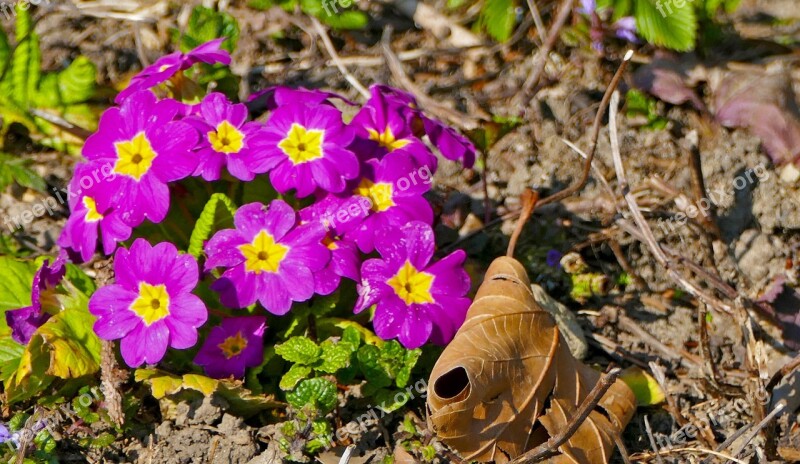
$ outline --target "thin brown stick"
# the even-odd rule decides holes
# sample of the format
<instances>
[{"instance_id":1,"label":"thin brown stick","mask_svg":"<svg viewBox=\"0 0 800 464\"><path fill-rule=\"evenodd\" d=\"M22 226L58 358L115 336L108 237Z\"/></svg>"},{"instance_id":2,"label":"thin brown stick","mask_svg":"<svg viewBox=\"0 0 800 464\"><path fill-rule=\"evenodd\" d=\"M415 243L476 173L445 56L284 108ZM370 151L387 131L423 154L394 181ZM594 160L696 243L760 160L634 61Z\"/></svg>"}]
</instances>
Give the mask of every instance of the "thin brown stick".
<instances>
[{"instance_id":1,"label":"thin brown stick","mask_svg":"<svg viewBox=\"0 0 800 464\"><path fill-rule=\"evenodd\" d=\"M350 84L353 87L365 98L369 98L370 94L368 90L351 74L341 61L330 38L321 23L313 16L309 16L316 31L323 43L328 53L340 72Z\"/></svg>"},{"instance_id":2,"label":"thin brown stick","mask_svg":"<svg viewBox=\"0 0 800 464\"><path fill-rule=\"evenodd\" d=\"M514 99L515 107L527 107L527 103L530 99L536 86L539 83L549 56L555 45L560 35L561 30L572 12L574 0L563 0L543 45L538 51L534 58L535 62L534 67L531 73L524 83L522 89Z\"/></svg>"},{"instance_id":3,"label":"thin brown stick","mask_svg":"<svg viewBox=\"0 0 800 464\"><path fill-rule=\"evenodd\" d=\"M414 95L420 105L434 115L459 127L467 130L477 128L479 124L479 119L446 106L428 95L417 86L406 73L401 62L391 47L390 39L392 31L391 27L386 27L384 31L381 42L383 54L394 79L398 81L403 88Z\"/></svg>"},{"instance_id":4,"label":"thin brown stick","mask_svg":"<svg viewBox=\"0 0 800 464\"><path fill-rule=\"evenodd\" d=\"M595 155L601 126L606 109L610 103L611 96L616 89L629 62L633 55L633 51L629 50L625 55L623 60L612 79L602 99L593 124L590 146L580 179L565 189L552 195L547 197L539 202L539 206L543 206L547 204L562 200L578 192L588 181L593 159Z\"/></svg>"},{"instance_id":5,"label":"thin brown stick","mask_svg":"<svg viewBox=\"0 0 800 464\"><path fill-rule=\"evenodd\" d=\"M515 228L511 236L507 250L507 256L512 258L514 253L517 242L526 223L529 219L536 205L538 198L538 193L530 189L526 189L521 196L522 211Z\"/></svg>"},{"instance_id":6,"label":"thin brown stick","mask_svg":"<svg viewBox=\"0 0 800 464\"><path fill-rule=\"evenodd\" d=\"M558 434L542 444L511 461L511 464L530 464L542 461L559 454L558 448L568 441L591 413L608 390L614 383L621 372L621 368L614 368L601 378L581 404L576 413L569 422L568 426Z\"/></svg>"},{"instance_id":7,"label":"thin brown stick","mask_svg":"<svg viewBox=\"0 0 800 464\"><path fill-rule=\"evenodd\" d=\"M538 9L535 3L535 0L527 0L527 4L532 16L535 25L537 30L539 41L541 43L546 40L547 32Z\"/></svg>"}]
</instances>

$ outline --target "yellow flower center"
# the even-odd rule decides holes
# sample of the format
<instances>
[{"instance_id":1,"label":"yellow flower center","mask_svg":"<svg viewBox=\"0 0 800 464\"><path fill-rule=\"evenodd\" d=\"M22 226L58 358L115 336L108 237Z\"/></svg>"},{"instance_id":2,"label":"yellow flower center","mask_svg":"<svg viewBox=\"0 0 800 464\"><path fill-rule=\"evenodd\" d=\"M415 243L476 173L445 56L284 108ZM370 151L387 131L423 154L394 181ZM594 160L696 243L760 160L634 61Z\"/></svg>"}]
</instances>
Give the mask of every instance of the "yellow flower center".
<instances>
[{"instance_id":1,"label":"yellow flower center","mask_svg":"<svg viewBox=\"0 0 800 464\"><path fill-rule=\"evenodd\" d=\"M216 152L228 154L240 152L244 145L244 134L227 121L222 121L217 127L215 131L208 131L207 136L209 141Z\"/></svg>"},{"instance_id":2,"label":"yellow flower center","mask_svg":"<svg viewBox=\"0 0 800 464\"><path fill-rule=\"evenodd\" d=\"M383 147L390 151L393 151L404 147L410 143L410 141L406 139L396 139L390 128L387 126L382 134L373 129L368 129L369 139L378 142Z\"/></svg>"},{"instance_id":3,"label":"yellow flower center","mask_svg":"<svg viewBox=\"0 0 800 464\"><path fill-rule=\"evenodd\" d=\"M277 145L288 157L295 166L303 163L312 161L323 157L322 147L324 131L320 130L309 130L297 123L293 123L286 137Z\"/></svg>"},{"instance_id":4,"label":"yellow flower center","mask_svg":"<svg viewBox=\"0 0 800 464\"><path fill-rule=\"evenodd\" d=\"M262 272L269 272L274 273L278 271L281 262L289 251L289 247L276 243L273 237L265 231L262 230L255 238L252 243L241 245L238 247L245 259L245 267L248 272L254 272L259 275Z\"/></svg>"},{"instance_id":5,"label":"yellow flower center","mask_svg":"<svg viewBox=\"0 0 800 464\"><path fill-rule=\"evenodd\" d=\"M116 142L115 146L117 154L117 158L113 170L115 173L131 177L138 181L149 171L157 154L152 147L144 132L139 132L132 140L128 141Z\"/></svg>"},{"instance_id":6,"label":"yellow flower center","mask_svg":"<svg viewBox=\"0 0 800 464\"><path fill-rule=\"evenodd\" d=\"M412 304L433 303L434 300L430 292L433 282L434 276L428 273L418 271L409 261L406 261L402 267L398 270L397 274L390 279L387 283L404 302L408 305Z\"/></svg>"},{"instance_id":7,"label":"yellow flower center","mask_svg":"<svg viewBox=\"0 0 800 464\"><path fill-rule=\"evenodd\" d=\"M174 65L168 64L164 64L158 68L158 72L162 72L168 69Z\"/></svg>"},{"instance_id":8,"label":"yellow flower center","mask_svg":"<svg viewBox=\"0 0 800 464\"><path fill-rule=\"evenodd\" d=\"M82 202L87 211L85 215L85 221L89 223L93 223L101 220L105 217L97 211L96 201L92 197L84 196Z\"/></svg>"},{"instance_id":9,"label":"yellow flower center","mask_svg":"<svg viewBox=\"0 0 800 464\"><path fill-rule=\"evenodd\" d=\"M237 332L235 336L228 337L221 343L218 346L221 350L226 358L230 359L240 354L247 346L247 341L245 337L243 337L241 332Z\"/></svg>"},{"instance_id":10,"label":"yellow flower center","mask_svg":"<svg viewBox=\"0 0 800 464\"><path fill-rule=\"evenodd\" d=\"M334 250L338 249L338 246L336 242L333 238L328 235L327 235L322 239L322 244L326 246L329 250Z\"/></svg>"},{"instance_id":11,"label":"yellow flower center","mask_svg":"<svg viewBox=\"0 0 800 464\"><path fill-rule=\"evenodd\" d=\"M148 327L155 322L163 319L171 313L169 311L170 299L164 284L152 285L144 282L140 282L139 287L139 295L135 301L130 305L130 310L139 315Z\"/></svg>"},{"instance_id":12,"label":"yellow flower center","mask_svg":"<svg viewBox=\"0 0 800 464\"><path fill-rule=\"evenodd\" d=\"M370 201L372 210L376 212L381 212L386 210L395 205L392 199L393 188L391 184L382 182L374 183L368 179L364 178L352 193L366 198Z\"/></svg>"}]
</instances>

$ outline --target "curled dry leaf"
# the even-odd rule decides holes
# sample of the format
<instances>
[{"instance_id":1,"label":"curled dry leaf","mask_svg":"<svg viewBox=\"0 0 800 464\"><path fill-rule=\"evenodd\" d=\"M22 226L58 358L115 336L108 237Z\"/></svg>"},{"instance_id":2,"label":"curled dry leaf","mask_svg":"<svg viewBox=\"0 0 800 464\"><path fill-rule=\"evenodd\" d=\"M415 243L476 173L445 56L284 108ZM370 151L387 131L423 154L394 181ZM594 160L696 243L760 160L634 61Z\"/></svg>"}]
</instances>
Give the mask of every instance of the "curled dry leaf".
<instances>
[{"instance_id":1,"label":"curled dry leaf","mask_svg":"<svg viewBox=\"0 0 800 464\"><path fill-rule=\"evenodd\" d=\"M577 361L571 354L552 317L536 303L532 293L529 279L522 265L511 257L500 257L492 263L468 313L466 321L436 363L428 385L429 424L441 440L460 453L466 460L505 463L544 442L566 428L584 399L599 380L601 373ZM572 463L606 463L614 450L614 440L629 422L636 408L636 399L628 387L618 379L601 399L597 406L549 462Z\"/></svg>"}]
</instances>

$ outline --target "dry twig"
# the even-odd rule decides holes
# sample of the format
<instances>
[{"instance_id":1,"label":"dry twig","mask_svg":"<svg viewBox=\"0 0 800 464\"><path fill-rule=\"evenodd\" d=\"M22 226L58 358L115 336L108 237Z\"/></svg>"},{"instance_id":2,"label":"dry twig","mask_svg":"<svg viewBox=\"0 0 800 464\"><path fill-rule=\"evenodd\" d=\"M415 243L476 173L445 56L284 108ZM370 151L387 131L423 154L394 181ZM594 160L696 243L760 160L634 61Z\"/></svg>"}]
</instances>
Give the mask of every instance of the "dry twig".
<instances>
[{"instance_id":1,"label":"dry twig","mask_svg":"<svg viewBox=\"0 0 800 464\"><path fill-rule=\"evenodd\" d=\"M318 19L313 16L309 16L317 33L320 37L327 51L341 73L345 78L365 99L369 98L370 94L368 90L350 73L341 61L326 31Z\"/></svg>"},{"instance_id":2,"label":"dry twig","mask_svg":"<svg viewBox=\"0 0 800 464\"><path fill-rule=\"evenodd\" d=\"M510 464L530 464L542 461L558 454L558 448L564 444L576 431L594 409L603 396L614 383L621 372L620 368L614 368L601 378L586 397L570 421L568 427L544 443L514 459Z\"/></svg>"}]
</instances>

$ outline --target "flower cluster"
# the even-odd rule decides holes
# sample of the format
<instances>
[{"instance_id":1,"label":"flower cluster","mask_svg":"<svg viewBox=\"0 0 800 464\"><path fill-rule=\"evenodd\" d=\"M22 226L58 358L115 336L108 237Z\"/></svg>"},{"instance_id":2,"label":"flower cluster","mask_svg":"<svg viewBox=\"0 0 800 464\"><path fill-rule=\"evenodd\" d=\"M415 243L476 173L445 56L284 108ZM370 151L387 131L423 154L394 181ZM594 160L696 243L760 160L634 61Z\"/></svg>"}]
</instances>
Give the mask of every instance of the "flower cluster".
<instances>
[{"instance_id":1,"label":"flower cluster","mask_svg":"<svg viewBox=\"0 0 800 464\"><path fill-rule=\"evenodd\" d=\"M210 280L222 306L233 309L259 305L274 316L286 315L294 303L335 292L344 278L357 282L360 295L355 312L375 305L374 328L383 339L398 338L406 347L415 348L429 341L447 344L465 318L469 278L462 268L465 257L460 250L434 263L433 210L424 195L430 188L440 155L470 168L475 160L475 147L454 129L422 113L412 95L380 84L372 87L370 97L347 123L340 108L354 103L330 92L274 87L253 96L247 105L230 101L222 93L210 93L200 101L188 102L161 96L187 79L182 73L197 63L228 64L231 58L214 40L186 54L167 55L140 73L101 118L97 132L87 140L70 189L72 213L58 242L75 260L89 261L101 245L104 255L115 254L116 284L99 289L90 302L90 310L97 318L94 330L103 340L121 339L122 358L131 366L161 361L168 347L184 350L197 344L199 328L209 319L206 303L192 293L201 277ZM251 181L261 175L283 199L251 202L236 209L233 228L216 231L204 245L204 266L169 242L152 245L141 238L122 248L144 222L158 224L166 220L176 183L192 177L209 183ZM242 376L245 368L261 363L266 316L223 317L220 324L210 329L194 361L214 377ZM82 190L77 180L104 167L112 167L102 181ZM265 121L252 121L248 114L259 106L269 113Z\"/></svg>"}]
</instances>

